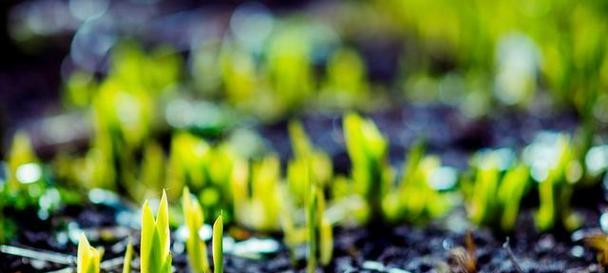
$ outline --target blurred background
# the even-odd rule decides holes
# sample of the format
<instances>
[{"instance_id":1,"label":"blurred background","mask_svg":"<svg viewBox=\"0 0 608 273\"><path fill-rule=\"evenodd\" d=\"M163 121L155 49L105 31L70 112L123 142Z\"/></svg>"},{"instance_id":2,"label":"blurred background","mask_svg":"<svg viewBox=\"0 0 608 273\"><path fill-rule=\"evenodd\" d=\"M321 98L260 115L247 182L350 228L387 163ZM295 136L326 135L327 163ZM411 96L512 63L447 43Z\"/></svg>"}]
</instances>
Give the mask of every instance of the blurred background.
<instances>
[{"instance_id":1,"label":"blurred background","mask_svg":"<svg viewBox=\"0 0 608 273\"><path fill-rule=\"evenodd\" d=\"M2 56L0 85L2 106L1 111L4 138L33 118L84 109L91 105L105 85L102 79L119 78L118 90L129 84L142 85L140 95L168 110L175 100L214 102L241 111L263 121L274 121L314 108L371 110L407 102L430 102L454 105L467 115L476 117L489 114L495 107L521 109L525 111L572 111L584 120L602 125L608 120L608 114L603 106L607 102L608 62L605 39L607 4L602 1L499 1L495 3L403 0L387 1L266 1L259 2L134 0L130 1L96 0L3 1L2 6ZM172 127L190 121L165 118Z\"/></svg>"},{"instance_id":2,"label":"blurred background","mask_svg":"<svg viewBox=\"0 0 608 273\"><path fill-rule=\"evenodd\" d=\"M254 157L269 146L281 153L287 138L276 137L273 131L285 129L286 121L300 117L314 117L306 123L316 143L331 153L339 137L322 129L339 126L341 113L352 110L365 113L385 113L386 121L379 126L391 137L391 143L410 145L415 137L411 135L401 137L399 131L405 127L416 134L433 131L441 139L444 127L466 132L465 141L484 132L486 127L460 121L471 120L492 124L497 116L519 128L552 128L584 131L590 144L608 121L608 61L606 37L608 2L592 0L489 1L407 0L373 1L249 1L127 0L38 0L34 1L1 1L0 120L1 154L6 156L16 131L28 133L37 154L45 160L53 158L59 177L103 184L119 178L89 165L107 161L121 173L132 168L123 165L122 152L130 158L146 158L143 153L169 150L172 132L187 131L211 141L228 139L245 157ZM76 160L92 173L78 179L67 166ZM510 140L499 143L505 145L532 141L532 133L518 141ZM478 148L488 144L480 137L470 148ZM341 155L331 157L339 161L347 155L341 147ZM403 148L395 153L402 157ZM445 126L432 127L443 122Z\"/></svg>"}]
</instances>

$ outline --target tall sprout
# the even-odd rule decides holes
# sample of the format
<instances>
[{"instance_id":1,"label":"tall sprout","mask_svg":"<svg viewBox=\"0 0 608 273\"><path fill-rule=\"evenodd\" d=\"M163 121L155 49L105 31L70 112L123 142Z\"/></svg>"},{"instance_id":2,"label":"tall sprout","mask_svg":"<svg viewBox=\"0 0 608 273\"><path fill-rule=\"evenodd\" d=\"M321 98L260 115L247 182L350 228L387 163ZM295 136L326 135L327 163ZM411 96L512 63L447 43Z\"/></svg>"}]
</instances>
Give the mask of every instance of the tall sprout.
<instances>
[{"instance_id":1,"label":"tall sprout","mask_svg":"<svg viewBox=\"0 0 608 273\"><path fill-rule=\"evenodd\" d=\"M280 161L276 155L269 155L255 162L235 161L235 166L232 178L232 186L233 202L236 220L247 227L265 231L277 231L280 227L280 213L283 208L283 200L280 199Z\"/></svg>"},{"instance_id":2,"label":"tall sprout","mask_svg":"<svg viewBox=\"0 0 608 273\"><path fill-rule=\"evenodd\" d=\"M186 225L188 232L188 238L186 244L187 248L188 260L192 272L197 273L209 273L210 271L209 262L208 262L206 245L199 235L199 232L203 225L204 220L203 211L197 199L192 197L188 188L185 186L182 196L182 207Z\"/></svg>"},{"instance_id":3,"label":"tall sprout","mask_svg":"<svg viewBox=\"0 0 608 273\"><path fill-rule=\"evenodd\" d=\"M325 199L322 190L312 182L310 189L307 207L306 223L307 233L307 273L315 273L318 263L325 266L330 262L333 252L333 234L332 227L329 221L325 216Z\"/></svg>"},{"instance_id":4,"label":"tall sprout","mask_svg":"<svg viewBox=\"0 0 608 273\"><path fill-rule=\"evenodd\" d=\"M511 231L515 226L521 202L529 187L529 181L530 171L528 166L521 161L505 162L507 159L501 157L501 153L497 150L494 150L479 154L474 157L473 176L467 196L467 207L469 216L474 223L478 225L487 225L503 231Z\"/></svg>"},{"instance_id":5,"label":"tall sprout","mask_svg":"<svg viewBox=\"0 0 608 273\"><path fill-rule=\"evenodd\" d=\"M535 216L537 228L541 230L548 230L554 228L563 228L567 230L572 230L580 225L580 220L570 207L571 196L574 190L575 184L581 179L582 173L582 167L575 154L575 151L571 143L570 137L563 134L545 136L547 142L544 148L550 151L548 154L551 158L544 158L545 162L538 162L537 160L533 166L538 174L535 178L540 179L538 187L540 206ZM530 147L529 152L534 153L538 151Z\"/></svg>"},{"instance_id":6,"label":"tall sprout","mask_svg":"<svg viewBox=\"0 0 608 273\"><path fill-rule=\"evenodd\" d=\"M371 120L363 119L358 114L350 113L344 117L343 124L344 135L346 146L352 164L351 174L354 184L355 191L366 199L372 217L379 217L376 219L381 219L383 215L382 210L382 199L390 185L393 173L388 161L388 142Z\"/></svg>"},{"instance_id":7,"label":"tall sprout","mask_svg":"<svg viewBox=\"0 0 608 273\"><path fill-rule=\"evenodd\" d=\"M313 146L301 123L297 121L291 121L288 128L292 147L293 157L288 164L287 173L287 181L290 192L298 205L303 205L308 191L309 184L308 177L302 174L303 169L308 169L310 164L312 179L318 183L320 187L324 188L328 187L333 175L333 168L331 158L324 152Z\"/></svg>"},{"instance_id":8,"label":"tall sprout","mask_svg":"<svg viewBox=\"0 0 608 273\"><path fill-rule=\"evenodd\" d=\"M98 250L93 247L91 247L85 235L81 234L79 240L77 258L77 273L100 273L101 254Z\"/></svg>"},{"instance_id":9,"label":"tall sprout","mask_svg":"<svg viewBox=\"0 0 608 273\"><path fill-rule=\"evenodd\" d=\"M383 208L387 218L393 221L406 221L412 223L424 223L434 218L444 215L449 209L452 204L448 195L440 192L432 187L432 179L442 168L440 159L436 156L426 155L423 142L417 142L410 150L408 154L406 163L404 164L402 176L400 183L389 191L383 200ZM440 179L451 179L445 176Z\"/></svg>"},{"instance_id":10,"label":"tall sprout","mask_svg":"<svg viewBox=\"0 0 608 273\"><path fill-rule=\"evenodd\" d=\"M140 265L141 273L172 273L172 259L170 251L170 236L169 223L168 204L166 194L163 190L156 218L153 216L152 211L146 200L142 209L142 227L140 245Z\"/></svg>"},{"instance_id":11,"label":"tall sprout","mask_svg":"<svg viewBox=\"0 0 608 273\"><path fill-rule=\"evenodd\" d=\"M214 273L223 273L223 217L220 213L213 225L213 234L212 243L213 255Z\"/></svg>"}]
</instances>

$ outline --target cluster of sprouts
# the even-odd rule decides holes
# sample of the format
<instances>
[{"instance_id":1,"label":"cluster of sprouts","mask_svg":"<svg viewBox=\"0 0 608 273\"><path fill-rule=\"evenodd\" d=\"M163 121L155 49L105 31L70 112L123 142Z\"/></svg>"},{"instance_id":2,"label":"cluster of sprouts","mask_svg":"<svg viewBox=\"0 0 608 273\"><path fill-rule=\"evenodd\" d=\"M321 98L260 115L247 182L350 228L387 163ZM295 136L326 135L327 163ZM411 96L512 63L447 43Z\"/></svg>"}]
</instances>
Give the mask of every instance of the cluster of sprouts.
<instances>
[{"instance_id":1,"label":"cluster of sprouts","mask_svg":"<svg viewBox=\"0 0 608 273\"><path fill-rule=\"evenodd\" d=\"M142 218L139 261L140 273L173 273L172 259L170 248L169 206L165 192L163 192L155 218L146 200L142 208ZM203 273L211 273L205 244L198 234L203 225L202 210L197 200L191 196L189 191L186 187L183 192L182 201L185 223L189 233L187 242L188 260L192 272ZM78 246L77 273L100 273L101 259L103 251L91 247L85 235L81 234ZM221 214L216 220L213 226L212 246L213 262L213 273L223 273L223 218ZM133 256L133 247L131 241L127 245L123 262L123 273L130 273Z\"/></svg>"}]
</instances>

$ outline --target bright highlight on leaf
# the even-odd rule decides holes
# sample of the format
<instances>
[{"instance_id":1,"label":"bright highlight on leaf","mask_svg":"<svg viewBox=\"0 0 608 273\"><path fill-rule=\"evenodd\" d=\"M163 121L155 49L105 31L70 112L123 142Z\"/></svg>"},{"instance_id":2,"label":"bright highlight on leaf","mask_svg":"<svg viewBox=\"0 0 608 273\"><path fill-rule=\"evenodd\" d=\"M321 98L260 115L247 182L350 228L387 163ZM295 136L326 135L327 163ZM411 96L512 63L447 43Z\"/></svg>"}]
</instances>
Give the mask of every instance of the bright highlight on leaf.
<instances>
[{"instance_id":1,"label":"bright highlight on leaf","mask_svg":"<svg viewBox=\"0 0 608 273\"><path fill-rule=\"evenodd\" d=\"M78 246L77 273L99 273L100 271L101 254L96 248L91 247L85 235L81 233Z\"/></svg>"},{"instance_id":2,"label":"bright highlight on leaf","mask_svg":"<svg viewBox=\"0 0 608 273\"><path fill-rule=\"evenodd\" d=\"M171 264L172 260L170 252L170 237L168 207L166 193L163 191L156 218L155 219L147 201L144 204L142 210L142 226L140 248L140 263L141 273L171 273Z\"/></svg>"},{"instance_id":3,"label":"bright highlight on leaf","mask_svg":"<svg viewBox=\"0 0 608 273\"><path fill-rule=\"evenodd\" d=\"M8 167L9 171L8 180L8 184L7 182L9 192L13 194L23 188L22 184L32 182L31 179L26 179L29 175L20 175L20 171L25 164L33 163L37 163L38 160L35 154L29 136L24 132L17 132L13 139L8 158ZM38 175L37 179L41 178Z\"/></svg>"}]
</instances>

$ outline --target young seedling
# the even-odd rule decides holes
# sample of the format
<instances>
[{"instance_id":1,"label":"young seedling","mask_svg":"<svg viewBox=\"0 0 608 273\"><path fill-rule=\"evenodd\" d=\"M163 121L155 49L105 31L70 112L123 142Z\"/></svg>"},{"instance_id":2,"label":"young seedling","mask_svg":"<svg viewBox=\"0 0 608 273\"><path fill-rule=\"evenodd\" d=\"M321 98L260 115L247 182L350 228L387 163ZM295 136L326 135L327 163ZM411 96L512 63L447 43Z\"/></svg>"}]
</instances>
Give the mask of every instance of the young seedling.
<instances>
[{"instance_id":1,"label":"young seedling","mask_svg":"<svg viewBox=\"0 0 608 273\"><path fill-rule=\"evenodd\" d=\"M344 117L343 124L344 135L346 146L351 162L352 168L351 173L354 184L355 191L366 199L370 212L373 217L383 217L382 208L382 200L390 184L392 178L393 172L388 162L388 143L384 136L380 133L373 121L364 119L358 115L353 113L349 113Z\"/></svg>"},{"instance_id":2,"label":"young seedling","mask_svg":"<svg viewBox=\"0 0 608 273\"><path fill-rule=\"evenodd\" d=\"M213 257L214 273L223 273L223 215L220 214L217 218L213 225L212 246L213 253Z\"/></svg>"},{"instance_id":3,"label":"young seedling","mask_svg":"<svg viewBox=\"0 0 608 273\"><path fill-rule=\"evenodd\" d=\"M265 231L277 231L280 227L280 221L279 217L283 207L283 200L280 199L280 163L277 155L271 155L266 157L259 161L249 163L242 161L236 163L232 180L232 191L236 220L247 227Z\"/></svg>"},{"instance_id":4,"label":"young seedling","mask_svg":"<svg viewBox=\"0 0 608 273\"><path fill-rule=\"evenodd\" d=\"M307 273L313 273L316 271L318 255L317 254L318 242L317 235L317 222L318 198L316 194L316 186L311 185L310 195L307 210L307 242L308 246L307 251Z\"/></svg>"},{"instance_id":5,"label":"young seedling","mask_svg":"<svg viewBox=\"0 0 608 273\"><path fill-rule=\"evenodd\" d=\"M183 191L182 200L182 207L188 234L187 244L188 260L192 272L197 273L209 273L210 269L207 254L207 249L204 241L200 237L198 232L202 228L204 221L203 211L198 201L192 198L189 190L186 186Z\"/></svg>"},{"instance_id":6,"label":"young seedling","mask_svg":"<svg viewBox=\"0 0 608 273\"><path fill-rule=\"evenodd\" d=\"M133 247L132 240L130 237L126 248L125 255L123 261L123 268L122 273L131 273L131 264L133 257Z\"/></svg>"},{"instance_id":7,"label":"young seedling","mask_svg":"<svg viewBox=\"0 0 608 273\"><path fill-rule=\"evenodd\" d=\"M16 194L20 191L23 190L24 184L28 184L37 181L30 181L29 176L19 174L25 172L23 168L29 168L28 166L34 167L38 160L35 154L30 140L27 134L23 132L17 132L14 136L7 161L8 161L8 177L7 186L9 194Z\"/></svg>"},{"instance_id":8,"label":"young seedling","mask_svg":"<svg viewBox=\"0 0 608 273\"><path fill-rule=\"evenodd\" d=\"M233 214L232 205L232 197L230 185L230 180L232 175L235 162L238 157L232 150L229 144L223 143L211 147L205 158L204 165L204 177L205 185L198 194L206 219L203 220L212 221L215 216L217 211L222 211L223 216L225 221L231 221Z\"/></svg>"},{"instance_id":9,"label":"young seedling","mask_svg":"<svg viewBox=\"0 0 608 273\"><path fill-rule=\"evenodd\" d=\"M310 188L310 192L307 209L307 242L308 246L307 263L307 273L315 273L317 266L317 262L324 266L328 264L331 260L333 249L333 234L332 227L328 220L324 215L325 211L325 199L322 191L316 184L311 184Z\"/></svg>"},{"instance_id":10,"label":"young seedling","mask_svg":"<svg viewBox=\"0 0 608 273\"><path fill-rule=\"evenodd\" d=\"M163 189L166 180L165 171L166 162L163 148L157 142L150 141L144 146L143 157L140 168L139 179L140 183L136 183L137 186L130 186L133 187L137 187L133 191L137 194L136 197L141 198L150 192L157 194Z\"/></svg>"},{"instance_id":11,"label":"young seedling","mask_svg":"<svg viewBox=\"0 0 608 273\"><path fill-rule=\"evenodd\" d=\"M293 159L289 162L287 170L287 180L290 193L295 202L295 205L304 206L307 198L309 183L307 175L303 175L304 169L308 169L310 164L310 169L313 180L322 187L329 186L333 173L333 167L330 157L322 151L315 148L310 141L301 123L296 121L291 121L289 125L289 131L292 147L293 155Z\"/></svg>"},{"instance_id":12,"label":"young seedling","mask_svg":"<svg viewBox=\"0 0 608 273\"><path fill-rule=\"evenodd\" d=\"M438 191L431 186L431 179L435 172L441 168L440 158L433 156L424 156L424 146L422 142L418 142L409 151L400 184L396 190L391 190L385 197L383 201L383 208L387 218L394 221L405 220L414 223L423 223L429 220L440 216L447 212L450 206L448 196Z\"/></svg>"},{"instance_id":13,"label":"young seedling","mask_svg":"<svg viewBox=\"0 0 608 273\"><path fill-rule=\"evenodd\" d=\"M210 146L206 141L191 134L185 133L178 133L172 136L171 144L171 148L168 165L168 186L172 188L183 188L186 184L194 189L199 189L205 185L204 176L205 169L204 162L206 157L210 150Z\"/></svg>"},{"instance_id":14,"label":"young seedling","mask_svg":"<svg viewBox=\"0 0 608 273\"><path fill-rule=\"evenodd\" d=\"M226 210L224 216L227 220L231 219L232 211L230 206L232 199L232 195L230 185L230 181L237 156L232 151L230 147L226 144L221 144L214 146L210 145L203 139L194 135L186 133L178 133L173 137L171 145L171 153L169 158L168 179L168 187L175 188L182 188L187 185L192 192L198 196L203 208L204 215L208 221L212 221L214 216L215 211Z\"/></svg>"},{"instance_id":15,"label":"young seedling","mask_svg":"<svg viewBox=\"0 0 608 273\"><path fill-rule=\"evenodd\" d=\"M319 185L325 186L331 179L333 175L333 168L331 159L329 155L323 151L314 147L300 122L296 121L291 121L288 128L290 137L294 160L303 160L310 157L312 166L312 174Z\"/></svg>"},{"instance_id":16,"label":"young seedling","mask_svg":"<svg viewBox=\"0 0 608 273\"><path fill-rule=\"evenodd\" d=\"M536 225L539 230L544 231L554 228L562 228L566 230L572 230L580 225L580 220L572 211L569 204L575 183L579 182L582 172L582 168L574 153L574 149L571 144L570 138L565 135L561 134L554 137L553 141L548 144L553 151L553 158L546 158L547 161L553 161L552 164L544 162L548 166L541 170L544 174L538 186L540 206L536 214Z\"/></svg>"},{"instance_id":17,"label":"young seedling","mask_svg":"<svg viewBox=\"0 0 608 273\"><path fill-rule=\"evenodd\" d=\"M140 246L140 263L141 273L171 273L172 263L172 258L170 252L170 233L169 224L168 205L166 193L163 191L156 218L153 217L152 211L147 201L144 203L142 211L142 226Z\"/></svg>"},{"instance_id":18,"label":"young seedling","mask_svg":"<svg viewBox=\"0 0 608 273\"><path fill-rule=\"evenodd\" d=\"M85 235L81 233L78 246L77 269L77 273L100 273L101 253L95 248L91 247Z\"/></svg>"},{"instance_id":19,"label":"young seedling","mask_svg":"<svg viewBox=\"0 0 608 273\"><path fill-rule=\"evenodd\" d=\"M269 40L269 49L266 55L266 74L268 82L272 92L270 95L274 102L273 107L280 113L290 112L295 108L302 105L305 100L313 94L314 86L314 76L311 58L312 41L309 35L300 26L293 24L283 24L277 30L276 34Z\"/></svg>"},{"instance_id":20,"label":"young seedling","mask_svg":"<svg viewBox=\"0 0 608 273\"><path fill-rule=\"evenodd\" d=\"M516 163L508 168L504 172L499 169L500 153L497 151L489 151L482 154L478 154L476 158L475 175L474 181L468 194L469 198L468 210L471 220L478 225L488 225L499 229L503 231L511 231L515 224L517 217L521 200L526 192L529 184L529 168L522 162Z\"/></svg>"},{"instance_id":21,"label":"young seedling","mask_svg":"<svg viewBox=\"0 0 608 273\"><path fill-rule=\"evenodd\" d=\"M6 159L6 164L0 164L0 168L6 167L5 171L7 179L5 183L0 182L0 210L4 208L11 208L17 210L22 210L27 208L38 209L42 212L48 213L49 210L57 208L58 202L41 206L40 200L42 196L48 192L50 181L45 173L45 167L39 160L36 155L29 137L25 132L17 132L14 137ZM13 229L12 219L2 218L2 211L0 211L0 229L0 242L10 237Z\"/></svg>"}]
</instances>

